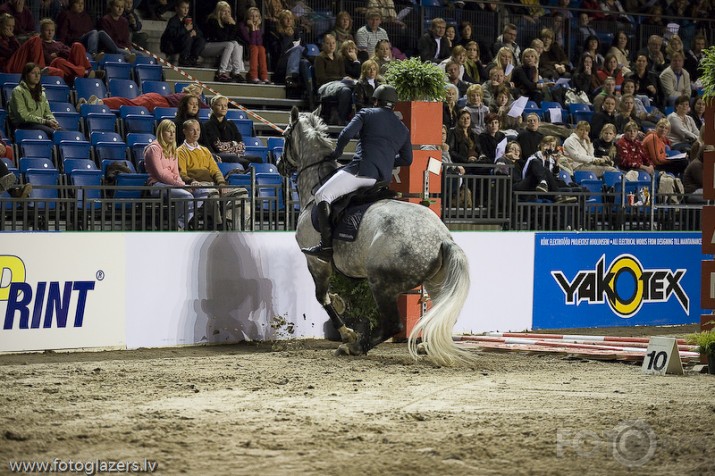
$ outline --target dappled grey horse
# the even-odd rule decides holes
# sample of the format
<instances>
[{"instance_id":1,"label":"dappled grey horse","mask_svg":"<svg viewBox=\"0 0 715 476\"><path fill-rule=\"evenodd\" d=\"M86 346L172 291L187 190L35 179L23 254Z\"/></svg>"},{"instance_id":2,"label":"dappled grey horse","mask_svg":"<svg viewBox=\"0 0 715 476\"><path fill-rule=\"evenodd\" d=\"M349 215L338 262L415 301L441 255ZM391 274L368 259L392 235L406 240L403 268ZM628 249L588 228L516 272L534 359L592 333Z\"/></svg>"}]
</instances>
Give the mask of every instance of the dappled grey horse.
<instances>
[{"instance_id":1,"label":"dappled grey horse","mask_svg":"<svg viewBox=\"0 0 715 476\"><path fill-rule=\"evenodd\" d=\"M356 240L352 242L335 240L332 264L307 255L307 263L316 286L316 297L326 310L343 341L338 350L338 354L361 355L402 330L397 301L398 295L423 284L432 301L432 306L411 332L408 341L409 351L415 358L417 354L417 338L421 337L420 351L426 352L433 362L440 365L449 365L468 358L466 352L456 347L452 339L452 330L466 299L470 284L467 259L463 251L453 240L448 230L435 213L425 206L394 200L381 200L370 207L364 214ZM311 222L311 211L315 205L313 191L316 185L338 167L337 162L324 159L335 148L327 133L327 128L317 114L300 112L294 107L285 134L284 152L278 164L279 171L286 176L296 171L301 210L297 225L296 240L301 248L316 244L320 237ZM366 278L380 314L377 325L354 325L355 329L349 328L333 305L329 291L329 281L334 269L350 278Z\"/></svg>"}]
</instances>

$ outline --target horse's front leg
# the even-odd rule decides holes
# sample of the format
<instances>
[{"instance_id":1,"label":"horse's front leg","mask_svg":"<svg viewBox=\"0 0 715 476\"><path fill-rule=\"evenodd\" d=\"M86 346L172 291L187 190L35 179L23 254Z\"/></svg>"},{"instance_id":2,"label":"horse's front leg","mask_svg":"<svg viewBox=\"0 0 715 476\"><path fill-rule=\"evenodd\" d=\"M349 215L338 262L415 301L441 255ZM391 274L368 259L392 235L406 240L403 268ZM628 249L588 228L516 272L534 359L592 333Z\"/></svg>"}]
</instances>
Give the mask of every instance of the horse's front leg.
<instances>
[{"instance_id":1,"label":"horse's front leg","mask_svg":"<svg viewBox=\"0 0 715 476\"><path fill-rule=\"evenodd\" d=\"M322 261L315 259L308 259L316 264L309 263L309 269L314 279L316 290L316 298L326 311L334 327L339 333L344 344L339 347L338 354L346 354L358 355L362 353L359 349L358 343L360 339L360 335L346 325L340 314L336 309L331 296L337 297L336 302L343 311L346 306L339 296L329 293L329 283L332 273L332 269L331 265Z\"/></svg>"}]
</instances>

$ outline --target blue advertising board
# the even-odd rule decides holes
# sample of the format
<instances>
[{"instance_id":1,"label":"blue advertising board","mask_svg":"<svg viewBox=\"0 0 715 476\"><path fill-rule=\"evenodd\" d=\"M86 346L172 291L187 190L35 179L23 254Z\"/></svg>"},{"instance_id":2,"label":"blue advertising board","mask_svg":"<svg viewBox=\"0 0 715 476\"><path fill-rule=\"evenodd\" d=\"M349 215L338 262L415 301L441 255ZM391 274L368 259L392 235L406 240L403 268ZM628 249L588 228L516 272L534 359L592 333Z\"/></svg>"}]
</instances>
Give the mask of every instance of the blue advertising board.
<instances>
[{"instance_id":1,"label":"blue advertising board","mask_svg":"<svg viewBox=\"0 0 715 476\"><path fill-rule=\"evenodd\" d=\"M703 258L700 233L644 233L536 233L535 245L533 329L583 328L646 325L668 325L699 323L700 309L700 263Z\"/></svg>"}]
</instances>

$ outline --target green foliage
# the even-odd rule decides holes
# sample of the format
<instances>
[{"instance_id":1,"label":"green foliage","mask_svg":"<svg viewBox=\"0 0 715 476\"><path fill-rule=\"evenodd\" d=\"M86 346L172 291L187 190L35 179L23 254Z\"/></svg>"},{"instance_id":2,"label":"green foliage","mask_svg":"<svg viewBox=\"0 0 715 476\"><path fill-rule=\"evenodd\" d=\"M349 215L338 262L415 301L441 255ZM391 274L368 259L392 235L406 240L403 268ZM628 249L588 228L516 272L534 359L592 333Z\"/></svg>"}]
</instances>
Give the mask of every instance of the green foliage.
<instances>
[{"instance_id":1,"label":"green foliage","mask_svg":"<svg viewBox=\"0 0 715 476\"><path fill-rule=\"evenodd\" d=\"M701 74L700 79L703 85L703 96L707 102L715 98L715 46L712 46L704 50L704 58L701 60L699 68L702 74Z\"/></svg>"},{"instance_id":2,"label":"green foliage","mask_svg":"<svg viewBox=\"0 0 715 476\"><path fill-rule=\"evenodd\" d=\"M342 298L347 307L343 315L347 318L365 318L369 320L371 329L374 329L379 321L379 313L368 284L367 279L355 279L347 277L339 273L333 273L330 280L330 292L337 294Z\"/></svg>"},{"instance_id":3,"label":"green foliage","mask_svg":"<svg viewBox=\"0 0 715 476\"><path fill-rule=\"evenodd\" d=\"M701 354L715 354L715 328L714 330L705 331L693 334L687 335L687 340L690 344L697 345Z\"/></svg>"},{"instance_id":4,"label":"green foliage","mask_svg":"<svg viewBox=\"0 0 715 476\"><path fill-rule=\"evenodd\" d=\"M392 62L385 75L387 82L397 90L399 101L442 101L445 97L445 74L436 64L428 62L422 62L419 57L413 57L406 60Z\"/></svg>"}]
</instances>

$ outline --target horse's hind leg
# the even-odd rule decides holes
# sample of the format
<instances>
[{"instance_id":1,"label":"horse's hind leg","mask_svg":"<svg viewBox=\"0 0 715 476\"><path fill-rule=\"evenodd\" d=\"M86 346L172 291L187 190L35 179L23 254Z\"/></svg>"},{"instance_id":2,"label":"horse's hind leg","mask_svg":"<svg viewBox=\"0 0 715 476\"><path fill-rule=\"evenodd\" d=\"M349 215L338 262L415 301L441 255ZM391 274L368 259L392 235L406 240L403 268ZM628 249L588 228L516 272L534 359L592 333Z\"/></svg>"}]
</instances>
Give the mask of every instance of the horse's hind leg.
<instances>
[{"instance_id":1,"label":"horse's hind leg","mask_svg":"<svg viewBox=\"0 0 715 476\"><path fill-rule=\"evenodd\" d=\"M369 338L363 340L364 352L378 345L403 330L403 327L399 314L397 299L400 293L396 290L388 286L387 288L380 286L371 286L373 295L380 315L380 320L370 333Z\"/></svg>"}]
</instances>

